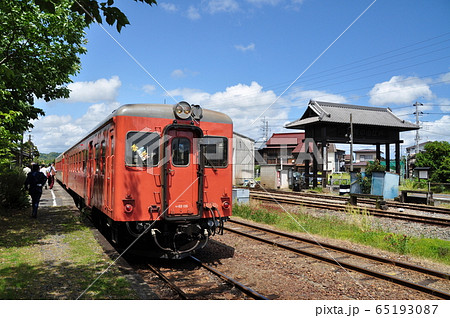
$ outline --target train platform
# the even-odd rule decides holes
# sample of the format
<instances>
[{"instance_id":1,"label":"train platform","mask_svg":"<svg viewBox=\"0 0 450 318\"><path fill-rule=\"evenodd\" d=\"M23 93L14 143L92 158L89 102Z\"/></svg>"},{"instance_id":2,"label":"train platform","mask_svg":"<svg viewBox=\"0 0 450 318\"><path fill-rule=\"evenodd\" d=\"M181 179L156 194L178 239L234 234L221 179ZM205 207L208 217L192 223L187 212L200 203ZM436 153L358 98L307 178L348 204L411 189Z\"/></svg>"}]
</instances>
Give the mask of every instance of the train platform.
<instances>
[{"instance_id":1,"label":"train platform","mask_svg":"<svg viewBox=\"0 0 450 318\"><path fill-rule=\"evenodd\" d=\"M81 218L72 198L59 183L55 183L53 189L44 189L36 219L31 217L31 207L27 209L7 211L0 213L0 291L0 300L41 300L110 299L114 300L127 299L131 300L150 299L158 299L156 295L132 269L124 259L118 258L118 254L99 232L85 220ZM98 274L105 272L101 278Z\"/></svg>"}]
</instances>

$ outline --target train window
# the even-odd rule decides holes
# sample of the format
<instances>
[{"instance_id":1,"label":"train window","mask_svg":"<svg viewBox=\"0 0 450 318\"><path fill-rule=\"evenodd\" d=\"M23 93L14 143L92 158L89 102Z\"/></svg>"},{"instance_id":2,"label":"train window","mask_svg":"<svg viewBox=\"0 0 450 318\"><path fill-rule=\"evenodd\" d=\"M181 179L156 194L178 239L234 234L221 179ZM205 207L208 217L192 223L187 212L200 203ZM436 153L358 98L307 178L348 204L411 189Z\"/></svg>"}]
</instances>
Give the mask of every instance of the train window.
<instances>
[{"instance_id":1,"label":"train window","mask_svg":"<svg viewBox=\"0 0 450 318\"><path fill-rule=\"evenodd\" d=\"M82 155L83 153L83 172L86 173L87 167L87 150L83 150Z\"/></svg>"},{"instance_id":2,"label":"train window","mask_svg":"<svg viewBox=\"0 0 450 318\"><path fill-rule=\"evenodd\" d=\"M189 165L190 144L190 140L188 138L182 137L177 137L172 139L172 161L173 165L178 166L185 166Z\"/></svg>"},{"instance_id":3,"label":"train window","mask_svg":"<svg viewBox=\"0 0 450 318\"><path fill-rule=\"evenodd\" d=\"M110 139L110 154L111 156L114 155L114 145L115 147L114 142L114 136L111 136Z\"/></svg>"},{"instance_id":4,"label":"train window","mask_svg":"<svg viewBox=\"0 0 450 318\"><path fill-rule=\"evenodd\" d=\"M101 169L103 175L105 173L106 159L106 141L102 141L101 146Z\"/></svg>"},{"instance_id":5,"label":"train window","mask_svg":"<svg viewBox=\"0 0 450 318\"><path fill-rule=\"evenodd\" d=\"M201 139L201 144L204 150L205 167L220 168L225 168L228 164L228 139L224 137L217 137L207 136Z\"/></svg>"},{"instance_id":6,"label":"train window","mask_svg":"<svg viewBox=\"0 0 450 318\"><path fill-rule=\"evenodd\" d=\"M96 169L95 173L98 174L100 171L100 146L97 142L97 144L95 144L95 155Z\"/></svg>"},{"instance_id":7,"label":"train window","mask_svg":"<svg viewBox=\"0 0 450 318\"><path fill-rule=\"evenodd\" d=\"M158 133L154 132L127 132L126 149L126 165L131 166L141 167L148 166L157 166L159 161L159 141L160 137Z\"/></svg>"}]
</instances>

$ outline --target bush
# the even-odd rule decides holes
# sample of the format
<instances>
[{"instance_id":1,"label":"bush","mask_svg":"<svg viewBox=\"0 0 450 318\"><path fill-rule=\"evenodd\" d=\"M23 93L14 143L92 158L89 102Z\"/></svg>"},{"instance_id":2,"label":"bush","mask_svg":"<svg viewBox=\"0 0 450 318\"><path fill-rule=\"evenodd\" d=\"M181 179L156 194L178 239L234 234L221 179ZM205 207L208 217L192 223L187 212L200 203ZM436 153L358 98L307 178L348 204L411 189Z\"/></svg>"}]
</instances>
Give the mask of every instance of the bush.
<instances>
[{"instance_id":1,"label":"bush","mask_svg":"<svg viewBox=\"0 0 450 318\"><path fill-rule=\"evenodd\" d=\"M29 206L29 200L27 192L24 188L24 184L26 177L22 169L18 168L14 168L9 170L5 169L0 170L0 209L3 210L14 208L21 208Z\"/></svg>"}]
</instances>

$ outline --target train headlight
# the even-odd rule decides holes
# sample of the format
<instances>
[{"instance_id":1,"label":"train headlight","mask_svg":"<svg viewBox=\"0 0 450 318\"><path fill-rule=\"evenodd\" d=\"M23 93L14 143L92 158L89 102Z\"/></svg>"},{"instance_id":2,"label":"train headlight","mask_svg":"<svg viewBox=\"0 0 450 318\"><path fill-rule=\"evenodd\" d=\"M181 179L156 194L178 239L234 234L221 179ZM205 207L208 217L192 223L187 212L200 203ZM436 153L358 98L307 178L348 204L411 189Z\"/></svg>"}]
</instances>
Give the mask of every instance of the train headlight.
<instances>
[{"instance_id":1,"label":"train headlight","mask_svg":"<svg viewBox=\"0 0 450 318\"><path fill-rule=\"evenodd\" d=\"M224 209L228 209L230 206L230 202L226 201L223 201L222 206Z\"/></svg>"},{"instance_id":2,"label":"train headlight","mask_svg":"<svg viewBox=\"0 0 450 318\"><path fill-rule=\"evenodd\" d=\"M129 204L126 204L124 207L125 214L126 213L132 213L134 208L133 205Z\"/></svg>"},{"instance_id":3,"label":"train headlight","mask_svg":"<svg viewBox=\"0 0 450 318\"><path fill-rule=\"evenodd\" d=\"M181 101L183 102L180 102L174 106L174 113L177 118L185 120L191 117L192 108L191 107L187 102Z\"/></svg>"}]
</instances>

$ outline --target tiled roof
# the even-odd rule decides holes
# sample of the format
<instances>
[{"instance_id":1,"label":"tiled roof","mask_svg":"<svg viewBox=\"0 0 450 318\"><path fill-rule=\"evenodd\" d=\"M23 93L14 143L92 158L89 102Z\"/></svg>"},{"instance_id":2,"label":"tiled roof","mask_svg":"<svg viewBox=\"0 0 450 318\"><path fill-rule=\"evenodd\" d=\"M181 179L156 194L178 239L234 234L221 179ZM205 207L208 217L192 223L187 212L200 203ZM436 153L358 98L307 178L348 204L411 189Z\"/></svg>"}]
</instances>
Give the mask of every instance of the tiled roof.
<instances>
[{"instance_id":1,"label":"tiled roof","mask_svg":"<svg viewBox=\"0 0 450 318\"><path fill-rule=\"evenodd\" d=\"M305 134L306 133L303 132L299 133L274 133L269 139L266 143L267 147L283 145L291 145L295 146L300 143L303 142L301 141L305 138Z\"/></svg>"},{"instance_id":2,"label":"tiled roof","mask_svg":"<svg viewBox=\"0 0 450 318\"><path fill-rule=\"evenodd\" d=\"M328 123L335 123L350 124L350 114L352 114L352 120L353 124L389 127L396 128L401 131L414 130L419 129L419 126L407 121L401 119L394 115L389 108L373 107L341 104L317 101L310 100L307 109L301 118L293 122L287 124L284 128L301 129L305 129L305 126L310 124L319 122Z\"/></svg>"}]
</instances>

